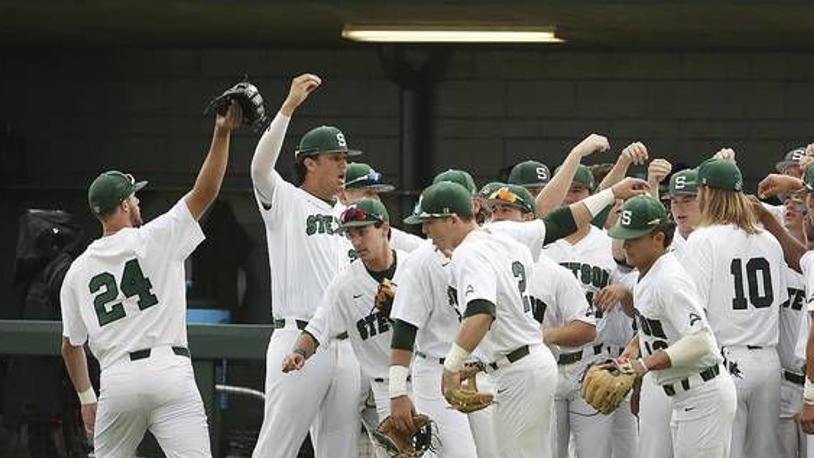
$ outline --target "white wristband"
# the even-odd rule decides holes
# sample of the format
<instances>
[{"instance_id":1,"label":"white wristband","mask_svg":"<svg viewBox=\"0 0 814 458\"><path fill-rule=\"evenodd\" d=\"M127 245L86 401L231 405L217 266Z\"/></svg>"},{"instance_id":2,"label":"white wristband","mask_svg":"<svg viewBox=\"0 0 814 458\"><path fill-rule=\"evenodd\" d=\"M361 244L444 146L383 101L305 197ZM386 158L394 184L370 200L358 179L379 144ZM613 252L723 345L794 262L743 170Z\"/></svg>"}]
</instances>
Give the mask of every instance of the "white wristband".
<instances>
[{"instance_id":1,"label":"white wristband","mask_svg":"<svg viewBox=\"0 0 814 458\"><path fill-rule=\"evenodd\" d=\"M453 343L445 359L444 367L447 371L454 372L458 372L463 369L465 360L469 357L470 353L465 350L454 342Z\"/></svg>"},{"instance_id":2,"label":"white wristband","mask_svg":"<svg viewBox=\"0 0 814 458\"><path fill-rule=\"evenodd\" d=\"M645 363L643 358L638 358L638 363L640 364L644 371L642 374L644 374L650 371L650 370L646 364Z\"/></svg>"},{"instance_id":3,"label":"white wristband","mask_svg":"<svg viewBox=\"0 0 814 458\"><path fill-rule=\"evenodd\" d=\"M814 405L814 382L813 384L806 375L805 379L803 396L805 404L810 405Z\"/></svg>"},{"instance_id":4,"label":"white wristband","mask_svg":"<svg viewBox=\"0 0 814 458\"><path fill-rule=\"evenodd\" d=\"M81 392L77 392L80 402L83 405L97 403L97 398L95 392L92 386L85 391Z\"/></svg>"},{"instance_id":5,"label":"white wristband","mask_svg":"<svg viewBox=\"0 0 814 458\"><path fill-rule=\"evenodd\" d=\"M612 189L606 189L586 198L581 201L586 207L591 215L592 218L595 217L609 206L613 205L615 201L614 195Z\"/></svg>"},{"instance_id":6,"label":"white wristband","mask_svg":"<svg viewBox=\"0 0 814 458\"><path fill-rule=\"evenodd\" d=\"M407 395L407 380L409 373L409 368L399 365L391 365L389 369L389 395L391 399Z\"/></svg>"}]
</instances>

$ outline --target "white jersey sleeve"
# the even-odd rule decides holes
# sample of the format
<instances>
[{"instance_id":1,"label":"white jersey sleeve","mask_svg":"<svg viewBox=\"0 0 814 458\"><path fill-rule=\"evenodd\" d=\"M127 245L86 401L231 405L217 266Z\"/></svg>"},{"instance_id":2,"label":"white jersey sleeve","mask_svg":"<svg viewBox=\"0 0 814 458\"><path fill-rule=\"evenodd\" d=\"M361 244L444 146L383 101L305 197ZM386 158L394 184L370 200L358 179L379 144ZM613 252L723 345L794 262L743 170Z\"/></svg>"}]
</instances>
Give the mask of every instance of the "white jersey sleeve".
<instances>
[{"instance_id":1,"label":"white jersey sleeve","mask_svg":"<svg viewBox=\"0 0 814 458\"><path fill-rule=\"evenodd\" d=\"M62 336L68 338L72 346L81 346L88 340L88 331L83 321L80 313L78 300L74 295L71 286L74 282L70 280L70 269L64 280L60 292L60 304L63 327Z\"/></svg>"},{"instance_id":2,"label":"white jersey sleeve","mask_svg":"<svg viewBox=\"0 0 814 458\"><path fill-rule=\"evenodd\" d=\"M251 174L255 193L261 205L272 205L275 190L281 183L285 182L274 167L283 144L284 138L290 118L278 112L258 142L251 164Z\"/></svg>"},{"instance_id":3,"label":"white jersey sleeve","mask_svg":"<svg viewBox=\"0 0 814 458\"><path fill-rule=\"evenodd\" d=\"M425 299L429 286L421 274L420 265L422 261L421 257L411 256L405 260L393 281L397 286L397 293L394 298L390 315L393 320L399 320L412 325L420 329L424 327L428 320L431 313L432 302Z\"/></svg>"},{"instance_id":4,"label":"white jersey sleeve","mask_svg":"<svg viewBox=\"0 0 814 458\"><path fill-rule=\"evenodd\" d=\"M390 246L394 249L409 253L417 249L428 241L415 235L406 232L391 226Z\"/></svg>"},{"instance_id":5,"label":"white jersey sleeve","mask_svg":"<svg viewBox=\"0 0 814 458\"><path fill-rule=\"evenodd\" d=\"M497 285L494 273L488 261L480 252L473 250L468 250L465 258L458 262L454 263L455 268L453 269L454 283L458 286L457 295L460 314L463 315L468 304L475 300L484 300L496 305L497 297Z\"/></svg>"},{"instance_id":6,"label":"white jersey sleeve","mask_svg":"<svg viewBox=\"0 0 814 458\"><path fill-rule=\"evenodd\" d=\"M487 224L483 226L490 231L505 235L524 245L530 250L533 260L536 262L541 252L546 234L546 227L545 222L541 219L535 219L535 220L523 222L509 221L500 221Z\"/></svg>"},{"instance_id":7,"label":"white jersey sleeve","mask_svg":"<svg viewBox=\"0 0 814 458\"><path fill-rule=\"evenodd\" d=\"M799 262L803 278L806 295L806 307L809 312L814 312L814 251L807 251L801 258Z\"/></svg>"},{"instance_id":8,"label":"white jersey sleeve","mask_svg":"<svg viewBox=\"0 0 814 458\"><path fill-rule=\"evenodd\" d=\"M305 330L313 336L320 345L326 345L332 337L337 335L345 331L343 318L340 312L341 302L347 299L341 290L341 284L337 284L346 276L340 274L336 276L326 290L322 300L311 320L309 320Z\"/></svg>"},{"instance_id":9,"label":"white jersey sleeve","mask_svg":"<svg viewBox=\"0 0 814 458\"><path fill-rule=\"evenodd\" d=\"M197 220L193 217L186 204L185 199L181 198L168 212L147 223L140 229L139 234L149 243L150 247L154 247L157 253L164 253L175 259L186 259L205 238L202 230Z\"/></svg>"}]
</instances>

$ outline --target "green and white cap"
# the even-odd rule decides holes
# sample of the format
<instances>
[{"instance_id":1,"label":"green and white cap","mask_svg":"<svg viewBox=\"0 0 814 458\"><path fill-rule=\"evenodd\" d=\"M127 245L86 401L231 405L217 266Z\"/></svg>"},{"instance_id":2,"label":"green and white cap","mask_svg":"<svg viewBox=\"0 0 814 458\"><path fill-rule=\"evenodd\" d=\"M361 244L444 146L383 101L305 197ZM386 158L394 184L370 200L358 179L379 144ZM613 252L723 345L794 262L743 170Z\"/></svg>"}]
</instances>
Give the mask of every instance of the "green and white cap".
<instances>
[{"instance_id":1,"label":"green and white cap","mask_svg":"<svg viewBox=\"0 0 814 458\"><path fill-rule=\"evenodd\" d=\"M119 171L106 171L99 175L91 184L88 190L88 200L91 211L94 215L101 215L110 211L131 195L145 187L149 183L146 181L141 181L137 182L133 176Z\"/></svg>"},{"instance_id":2,"label":"green and white cap","mask_svg":"<svg viewBox=\"0 0 814 458\"><path fill-rule=\"evenodd\" d=\"M305 156L312 156L321 154L338 153L347 153L348 156L357 156L363 153L358 150L353 150L348 148L345 136L337 127L323 125L307 132L301 139L295 154L295 159Z\"/></svg>"},{"instance_id":3,"label":"green and white cap","mask_svg":"<svg viewBox=\"0 0 814 458\"><path fill-rule=\"evenodd\" d=\"M453 215L473 217L473 197L469 191L458 183L449 181L441 181L430 186L423 191L411 215L404 219L404 223L413 225L420 224L432 219L449 217Z\"/></svg>"},{"instance_id":4,"label":"green and white cap","mask_svg":"<svg viewBox=\"0 0 814 458\"><path fill-rule=\"evenodd\" d=\"M803 147L799 147L787 152L784 157L784 160L776 163L776 170L781 173L785 172L786 168L793 165L798 165L800 160L805 154L805 150Z\"/></svg>"},{"instance_id":5,"label":"green and white cap","mask_svg":"<svg viewBox=\"0 0 814 458\"><path fill-rule=\"evenodd\" d=\"M536 208L534 199L526 188L522 186L513 184L507 184L493 192L489 197L489 204L499 203L513 206L525 213L535 213Z\"/></svg>"},{"instance_id":6,"label":"green and white cap","mask_svg":"<svg viewBox=\"0 0 814 458\"><path fill-rule=\"evenodd\" d=\"M508 179L508 184L518 185L527 188L532 188L543 187L550 181L551 175L547 166L539 161L529 160L516 164L511 170Z\"/></svg>"},{"instance_id":7,"label":"green and white cap","mask_svg":"<svg viewBox=\"0 0 814 458\"><path fill-rule=\"evenodd\" d=\"M705 161L698 167L698 183L716 189L735 191L742 191L743 181L742 175L737 165L730 161L726 160L712 158Z\"/></svg>"},{"instance_id":8,"label":"green and white cap","mask_svg":"<svg viewBox=\"0 0 814 458\"><path fill-rule=\"evenodd\" d=\"M389 222L389 215L383 203L376 199L366 198L358 201L348 206L341 214L339 228L342 230L353 227L358 227L372 225L378 223L382 223Z\"/></svg>"},{"instance_id":9,"label":"green and white cap","mask_svg":"<svg viewBox=\"0 0 814 458\"><path fill-rule=\"evenodd\" d=\"M394 190L395 186L388 184L382 183L382 174L371 168L368 164L360 163L348 163L346 170L345 189L373 189L379 192L390 192Z\"/></svg>"},{"instance_id":10,"label":"green and white cap","mask_svg":"<svg viewBox=\"0 0 814 458\"><path fill-rule=\"evenodd\" d=\"M589 167L582 164L579 164L576 169L572 183L577 183L581 184L587 188L592 191L595 189L595 181L592 173ZM555 175L561 170L561 165L555 169Z\"/></svg>"},{"instance_id":11,"label":"green and white cap","mask_svg":"<svg viewBox=\"0 0 814 458\"><path fill-rule=\"evenodd\" d=\"M433 184L436 184L440 182L447 181L459 184L469 191L471 195L476 195L477 189L474 180L470 174L464 170L454 169L450 169L436 175L433 180Z\"/></svg>"},{"instance_id":12,"label":"green and white cap","mask_svg":"<svg viewBox=\"0 0 814 458\"><path fill-rule=\"evenodd\" d=\"M665 223L669 221L666 209L662 203L650 196L642 195L629 199L623 206L616 224L608 231L608 235L612 238L626 240L638 238L650 233Z\"/></svg>"},{"instance_id":13,"label":"green and white cap","mask_svg":"<svg viewBox=\"0 0 814 458\"><path fill-rule=\"evenodd\" d=\"M696 169L684 169L673 174L669 182L668 191L669 196L686 195L697 195L698 173Z\"/></svg>"}]
</instances>

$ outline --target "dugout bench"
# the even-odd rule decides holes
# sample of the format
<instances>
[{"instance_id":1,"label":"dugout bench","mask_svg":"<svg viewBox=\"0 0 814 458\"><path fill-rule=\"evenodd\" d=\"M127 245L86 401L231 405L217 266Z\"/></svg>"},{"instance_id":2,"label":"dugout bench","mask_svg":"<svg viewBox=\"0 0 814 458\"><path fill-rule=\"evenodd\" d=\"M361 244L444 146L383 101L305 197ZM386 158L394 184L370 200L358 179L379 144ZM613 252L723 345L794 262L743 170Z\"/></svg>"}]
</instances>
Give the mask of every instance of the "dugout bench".
<instances>
[{"instance_id":1,"label":"dugout bench","mask_svg":"<svg viewBox=\"0 0 814 458\"><path fill-rule=\"evenodd\" d=\"M216 365L222 360L265 360L267 346L273 329L270 325L200 324L191 323L187 325L189 345L197 384L201 394L208 417L213 456L218 456L221 446L220 412L216 403ZM61 341L62 323L57 321L0 320L0 354L16 355L48 355L61 357Z\"/></svg>"}]
</instances>

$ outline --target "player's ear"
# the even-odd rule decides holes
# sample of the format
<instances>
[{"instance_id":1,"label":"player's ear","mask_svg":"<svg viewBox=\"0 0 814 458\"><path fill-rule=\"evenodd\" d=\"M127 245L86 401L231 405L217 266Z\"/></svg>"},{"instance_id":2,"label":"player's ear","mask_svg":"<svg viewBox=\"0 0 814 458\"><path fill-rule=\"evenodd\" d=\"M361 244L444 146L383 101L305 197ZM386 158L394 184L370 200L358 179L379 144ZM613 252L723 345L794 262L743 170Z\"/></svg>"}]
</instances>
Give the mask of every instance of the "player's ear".
<instances>
[{"instance_id":1,"label":"player's ear","mask_svg":"<svg viewBox=\"0 0 814 458\"><path fill-rule=\"evenodd\" d=\"M310 156L308 156L303 159L303 164L308 171L313 171L316 167L318 163L318 156L314 157Z\"/></svg>"}]
</instances>

